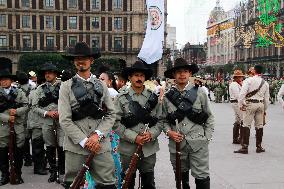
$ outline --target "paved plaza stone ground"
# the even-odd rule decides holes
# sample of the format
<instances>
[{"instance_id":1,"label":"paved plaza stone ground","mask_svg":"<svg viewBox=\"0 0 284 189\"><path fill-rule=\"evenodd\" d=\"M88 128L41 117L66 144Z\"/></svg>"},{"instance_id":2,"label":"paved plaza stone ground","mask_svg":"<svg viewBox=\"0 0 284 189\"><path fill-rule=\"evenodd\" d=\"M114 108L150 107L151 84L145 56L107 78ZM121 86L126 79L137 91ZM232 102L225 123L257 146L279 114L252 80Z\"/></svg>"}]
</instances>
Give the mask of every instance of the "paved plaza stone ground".
<instances>
[{"instance_id":1,"label":"paved plaza stone ground","mask_svg":"<svg viewBox=\"0 0 284 189\"><path fill-rule=\"evenodd\" d=\"M227 103L219 104L212 103L212 108L216 118L216 125L214 134L214 138L210 145L210 159L211 181L211 189L284 189L284 112L278 104L269 106L267 122L267 125L264 130L263 147L267 150L265 153L259 154L255 153L255 142L254 129L251 129L251 133L249 151L249 155L235 154L232 152L241 146L232 144L232 133L233 113L230 104ZM158 152L157 163L155 171L157 189L175 189L175 184L174 177L171 165L169 159L168 146L167 148L168 141L164 134L159 137L161 150ZM15 186L7 185L0 187L2 189L63 189L60 185L47 182L48 176L43 176L33 175L32 168L26 168L25 166L23 176L25 183L21 185ZM191 189L195 189L194 179L190 177Z\"/></svg>"}]
</instances>

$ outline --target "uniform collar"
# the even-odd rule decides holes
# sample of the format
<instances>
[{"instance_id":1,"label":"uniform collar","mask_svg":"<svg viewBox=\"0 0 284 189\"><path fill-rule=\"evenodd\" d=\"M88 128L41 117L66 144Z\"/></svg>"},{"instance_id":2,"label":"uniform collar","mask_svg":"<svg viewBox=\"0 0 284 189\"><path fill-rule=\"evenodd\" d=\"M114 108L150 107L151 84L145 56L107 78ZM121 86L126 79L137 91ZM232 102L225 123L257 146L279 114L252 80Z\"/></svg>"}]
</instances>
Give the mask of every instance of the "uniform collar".
<instances>
[{"instance_id":1,"label":"uniform collar","mask_svg":"<svg viewBox=\"0 0 284 189\"><path fill-rule=\"evenodd\" d=\"M12 86L9 87L11 88L5 89L7 88L3 88L6 94L8 95L12 89Z\"/></svg>"},{"instance_id":2,"label":"uniform collar","mask_svg":"<svg viewBox=\"0 0 284 189\"><path fill-rule=\"evenodd\" d=\"M180 91L178 87L177 86L177 85L172 86L178 90L178 91L182 92L189 90L194 86L189 82L184 88L182 91Z\"/></svg>"},{"instance_id":3,"label":"uniform collar","mask_svg":"<svg viewBox=\"0 0 284 189\"><path fill-rule=\"evenodd\" d=\"M130 96L134 96L136 93L130 85L129 90L129 94ZM147 90L145 86L144 85L144 89L141 94L146 97L147 97Z\"/></svg>"},{"instance_id":4,"label":"uniform collar","mask_svg":"<svg viewBox=\"0 0 284 189\"><path fill-rule=\"evenodd\" d=\"M88 82L92 79L96 77L91 73L89 78L85 79L78 74L76 74L76 78L77 77L80 79L84 81L88 81Z\"/></svg>"}]
</instances>

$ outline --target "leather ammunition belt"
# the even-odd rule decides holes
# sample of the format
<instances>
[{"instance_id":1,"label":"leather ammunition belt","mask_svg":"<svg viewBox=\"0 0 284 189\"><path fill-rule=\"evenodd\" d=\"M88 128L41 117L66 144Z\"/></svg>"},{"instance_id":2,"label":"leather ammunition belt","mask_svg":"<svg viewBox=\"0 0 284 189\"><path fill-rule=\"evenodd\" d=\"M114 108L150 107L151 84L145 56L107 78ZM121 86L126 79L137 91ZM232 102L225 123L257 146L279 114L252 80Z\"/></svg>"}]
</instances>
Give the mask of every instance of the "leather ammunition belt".
<instances>
[{"instance_id":1,"label":"leather ammunition belt","mask_svg":"<svg viewBox=\"0 0 284 189\"><path fill-rule=\"evenodd\" d=\"M238 100L230 100L230 103L238 103Z\"/></svg>"},{"instance_id":2,"label":"leather ammunition belt","mask_svg":"<svg viewBox=\"0 0 284 189\"><path fill-rule=\"evenodd\" d=\"M263 103L263 100L251 99L249 99L245 101L248 101L246 102L257 103Z\"/></svg>"}]
</instances>

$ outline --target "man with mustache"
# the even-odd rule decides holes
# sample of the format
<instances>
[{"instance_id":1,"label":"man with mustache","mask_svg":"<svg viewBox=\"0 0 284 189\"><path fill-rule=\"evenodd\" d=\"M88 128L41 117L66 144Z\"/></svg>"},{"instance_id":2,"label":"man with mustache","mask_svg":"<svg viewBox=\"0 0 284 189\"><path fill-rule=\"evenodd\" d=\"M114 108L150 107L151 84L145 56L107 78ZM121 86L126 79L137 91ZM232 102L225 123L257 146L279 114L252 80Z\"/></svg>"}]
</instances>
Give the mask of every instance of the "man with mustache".
<instances>
[{"instance_id":1,"label":"man with mustache","mask_svg":"<svg viewBox=\"0 0 284 189\"><path fill-rule=\"evenodd\" d=\"M196 188L199 189L210 189L209 164L209 153L208 144L211 139L214 128L214 117L211 111L207 95L202 88L193 85L189 82L189 78L199 70L196 64L189 65L182 57L175 60L175 66L164 73L165 77L175 80L176 85L171 87L165 94L163 105L163 117L166 118L163 130L169 138L169 143L170 159L175 173L176 171L176 143L180 143L180 147L181 153L180 157L181 179L183 189L189 189L189 169L191 169L191 175L195 178Z\"/></svg>"},{"instance_id":2,"label":"man with mustache","mask_svg":"<svg viewBox=\"0 0 284 189\"><path fill-rule=\"evenodd\" d=\"M50 166L50 176L47 182L55 182L57 177L56 154L56 147L58 154L58 159L59 169L60 174L64 174L64 158L65 160L63 149L63 143L64 133L58 121L59 117L58 110L58 103L59 91L61 82L57 80L58 73L60 73L56 66L50 63L45 63L39 73L39 75L44 75L46 82L41 85L37 88L34 96L34 100L32 102L32 106L33 112L40 116L39 122L42 123L42 129L43 137L46 147L46 153L48 162ZM55 128L57 132L57 138L56 138L54 130ZM59 147L57 147L57 143Z\"/></svg>"},{"instance_id":3,"label":"man with mustache","mask_svg":"<svg viewBox=\"0 0 284 189\"><path fill-rule=\"evenodd\" d=\"M80 42L76 44L74 49L70 49L69 54L64 57L74 62L77 72L75 76L65 82L62 83L59 96L59 121L64 131L66 136L64 140L65 158L66 172L64 181L66 189L68 189L85 162L87 157L91 153L95 154L91 163L89 171L96 183L96 189L116 189L115 182L115 168L113 159L111 153L111 147L109 135L115 120L115 115L113 103L105 83L97 79L91 72L91 66L94 62L94 59L100 58L100 53L92 52L92 49L84 42Z\"/></svg>"},{"instance_id":4,"label":"man with mustache","mask_svg":"<svg viewBox=\"0 0 284 189\"><path fill-rule=\"evenodd\" d=\"M137 163L137 167L141 175L142 189L155 189L154 173L154 169L156 161L156 153L159 149L159 146L157 138L160 134L162 129L162 124L159 116L161 113L161 105L158 101L158 96L153 92L145 88L144 83L147 80L152 76L152 70L146 67L144 63L140 61L136 61L132 66L124 69L123 74L131 83L131 86L122 91L117 97L115 101L116 117L116 121L113 128L120 138L118 149L120 153L123 172L123 176L124 178L130 165L132 155L134 154L138 144L142 146L142 151L139 155L139 159ZM130 182L129 189L134 189L136 173L134 173Z\"/></svg>"}]
</instances>

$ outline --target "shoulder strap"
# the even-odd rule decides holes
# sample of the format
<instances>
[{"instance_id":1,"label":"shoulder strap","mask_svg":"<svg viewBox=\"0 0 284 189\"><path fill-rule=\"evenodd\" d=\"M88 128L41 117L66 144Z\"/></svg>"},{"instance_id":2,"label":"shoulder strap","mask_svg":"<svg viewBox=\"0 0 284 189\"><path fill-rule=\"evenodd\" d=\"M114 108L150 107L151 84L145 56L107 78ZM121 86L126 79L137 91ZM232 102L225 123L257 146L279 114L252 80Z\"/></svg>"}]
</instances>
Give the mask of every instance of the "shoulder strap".
<instances>
[{"instance_id":1,"label":"shoulder strap","mask_svg":"<svg viewBox=\"0 0 284 189\"><path fill-rule=\"evenodd\" d=\"M260 85L258 88L259 89L255 89L257 90L252 91L246 95L246 98L249 98L253 96L260 90L263 85L264 85L265 81L263 78Z\"/></svg>"}]
</instances>

